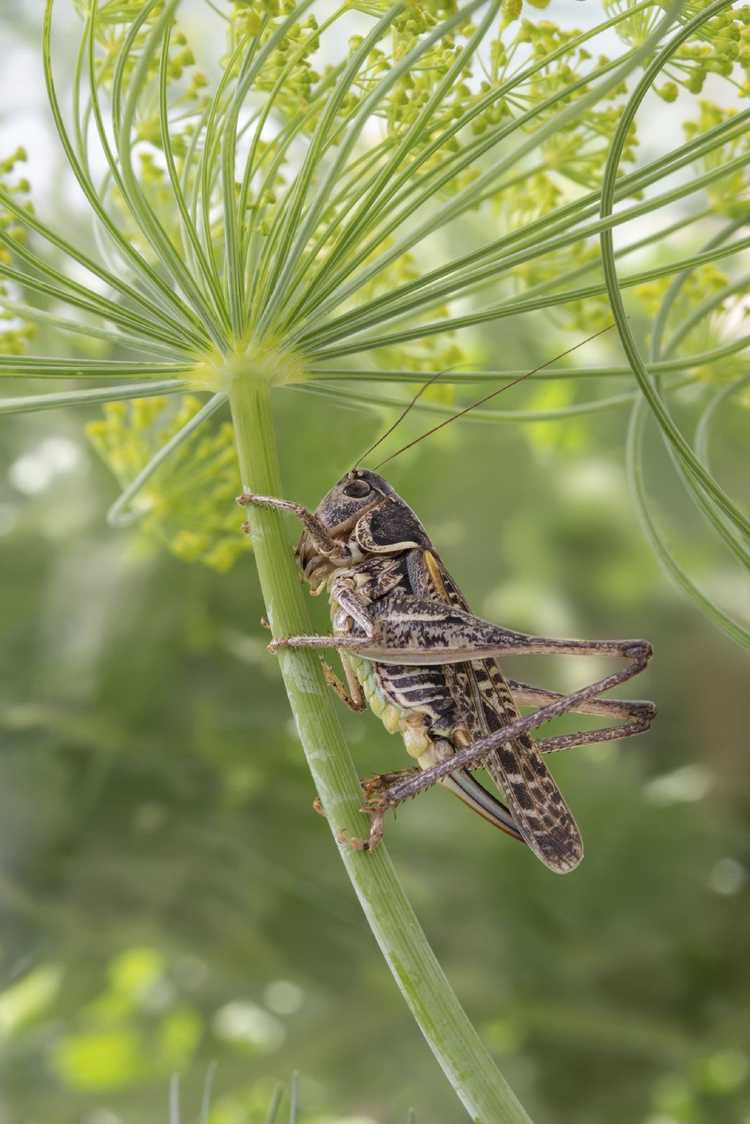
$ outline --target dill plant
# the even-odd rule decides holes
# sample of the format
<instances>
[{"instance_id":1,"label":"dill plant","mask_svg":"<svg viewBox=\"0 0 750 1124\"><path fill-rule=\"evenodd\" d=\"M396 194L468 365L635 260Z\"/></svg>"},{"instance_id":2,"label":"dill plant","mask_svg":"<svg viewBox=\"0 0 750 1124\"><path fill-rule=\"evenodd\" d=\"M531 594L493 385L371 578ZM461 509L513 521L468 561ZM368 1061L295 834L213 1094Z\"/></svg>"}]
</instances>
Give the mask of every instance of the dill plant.
<instances>
[{"instance_id":1,"label":"dill plant","mask_svg":"<svg viewBox=\"0 0 750 1124\"><path fill-rule=\"evenodd\" d=\"M477 410L475 421L516 424L631 409L627 464L645 532L671 577L733 640L750 645L750 630L740 614L707 592L667 543L650 489L645 442L657 434L708 538L746 576L750 522L710 468L711 430L729 410L748 406L741 313L750 279L739 263L747 238L750 111L738 107L750 92L750 7L726 2L604 0L599 22L582 31L562 28L539 14L546 1L355 0L323 7L312 0L207 1L207 15L221 23L227 48L207 76L200 71L179 21L179 0L73 0L83 28L74 60L55 57L55 2L45 0L43 51L49 104L67 162L92 216L92 247L84 251L36 214L18 150L0 165L0 374L22 382L21 393L0 400L2 414L103 402L88 435L122 486L110 522L138 520L180 556L226 571L246 550L231 499L241 488L265 494L296 494L293 480L282 487L271 403L273 394L291 388L340 402L373 406L399 403L399 387L444 372L418 409L444 416L467 386L519 374L478 363L462 329L538 312L558 332L588 334L614 318L626 359L595 367L568 365L540 371L527 381L517 408ZM473 1120L514 1122L528 1119L465 1017L419 927L384 849L366 858L340 846L342 859L384 956L434 1053ZM334 836L363 834L358 781L314 652L282 651L278 660L302 743ZM274 511L251 510L252 547L274 635L310 631L283 523ZM683 109L683 139L660 155L638 160L639 111L646 96ZM34 333L40 326L60 340L59 356L32 354ZM41 380L62 380L64 389L49 393ZM58 93L64 66L71 97ZM707 91L722 90L723 105L708 100Z\"/></svg>"}]
</instances>

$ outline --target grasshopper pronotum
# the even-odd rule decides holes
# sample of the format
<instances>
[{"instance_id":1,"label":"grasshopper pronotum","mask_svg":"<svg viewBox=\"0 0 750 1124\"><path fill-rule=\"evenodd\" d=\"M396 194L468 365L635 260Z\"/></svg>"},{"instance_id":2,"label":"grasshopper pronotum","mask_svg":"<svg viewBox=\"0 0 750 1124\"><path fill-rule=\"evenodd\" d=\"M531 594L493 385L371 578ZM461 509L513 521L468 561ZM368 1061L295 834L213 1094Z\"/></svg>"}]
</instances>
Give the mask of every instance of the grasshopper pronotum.
<instances>
[{"instance_id":1,"label":"grasshopper pronotum","mask_svg":"<svg viewBox=\"0 0 750 1124\"><path fill-rule=\"evenodd\" d=\"M237 501L293 513L304 525L295 555L313 594L329 593L333 635L293 636L273 641L271 651L286 647L337 648L347 683L342 683L324 661L325 676L346 704L358 712L369 705L390 732L401 732L407 750L420 767L373 778L364 785L372 830L362 849L374 849L382 837L385 811L439 781L497 827L525 843L549 869L563 874L575 868L584 856L578 827L545 763L543 755L578 745L631 736L648 729L656 710L651 702L602 699L601 694L641 672L651 656L651 644L642 640L612 641L564 640L526 634L500 627L473 615L415 513L381 475L358 467L348 472L323 499L314 513L293 502L246 493ZM505 678L497 658L509 654L611 655L626 659L626 667L564 696ZM531 730L566 711L623 720L622 724L534 741ZM478 783L470 770L484 767L507 798L507 807ZM536 708L524 718L518 714L522 705Z\"/></svg>"}]
</instances>

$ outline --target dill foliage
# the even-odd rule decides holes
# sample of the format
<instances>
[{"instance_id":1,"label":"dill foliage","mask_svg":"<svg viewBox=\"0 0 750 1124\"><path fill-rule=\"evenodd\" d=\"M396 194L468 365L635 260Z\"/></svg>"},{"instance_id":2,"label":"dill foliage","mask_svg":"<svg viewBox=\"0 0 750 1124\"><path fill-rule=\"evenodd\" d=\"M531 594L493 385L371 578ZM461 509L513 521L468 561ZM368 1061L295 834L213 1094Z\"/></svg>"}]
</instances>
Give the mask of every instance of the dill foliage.
<instances>
[{"instance_id":1,"label":"dill foliage","mask_svg":"<svg viewBox=\"0 0 750 1124\"><path fill-rule=\"evenodd\" d=\"M110 518L138 519L178 554L224 570L240 555L229 499L238 486L231 425L220 416L234 382L246 378L370 407L399 401L398 388L444 371L416 408L446 414L465 385L514 375L498 366L479 328L530 317L545 334L591 334L615 318L629 359L586 368L578 363L539 372L518 390L514 409L483 409L474 421L585 420L592 427L603 410L630 408L629 473L644 528L671 577L736 641L750 643L747 623L716 594L706 593L666 541L665 513L649 490L648 446L659 433L711 551L746 569L749 521L708 464L712 429L748 403L742 327L748 280L739 263L748 204L748 111L738 109L750 91L750 6L608 0L581 31L543 17L544 0L474 0L470 2L355 0L333 7L289 0L206 4L222 49L191 45L176 0L73 0L81 21L80 47L72 60L55 57L55 3L46 0L44 55L50 106L69 167L91 212L91 243L85 250L36 215L19 150L0 164L0 374L23 382L22 394L1 401L4 413L101 401L105 413L87 430L123 489ZM665 152L640 145L643 96L680 110L682 138ZM33 337L42 324L60 340L58 357L32 355ZM37 380L64 379L66 389L48 394Z\"/></svg>"}]
</instances>

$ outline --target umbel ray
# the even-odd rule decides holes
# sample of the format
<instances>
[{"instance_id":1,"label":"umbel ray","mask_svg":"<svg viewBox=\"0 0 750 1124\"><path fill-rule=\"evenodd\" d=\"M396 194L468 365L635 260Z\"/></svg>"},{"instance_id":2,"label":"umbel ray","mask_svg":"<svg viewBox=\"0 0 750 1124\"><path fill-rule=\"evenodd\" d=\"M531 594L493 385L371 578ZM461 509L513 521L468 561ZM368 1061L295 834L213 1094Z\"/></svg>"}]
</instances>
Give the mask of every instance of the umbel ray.
<instances>
[{"instance_id":1,"label":"umbel ray","mask_svg":"<svg viewBox=\"0 0 750 1124\"><path fill-rule=\"evenodd\" d=\"M391 733L399 732L418 767L364 781L365 810L371 817L369 840L353 844L371 851L382 838L385 812L437 782L450 789L482 817L528 846L550 870L563 874L576 868L584 854L579 829L544 761L547 754L580 745L632 736L647 729L656 713L652 702L603 699L602 694L642 672L652 653L645 640L568 640L530 635L496 625L473 615L416 514L378 472L355 466L323 498L314 513L296 503L273 497L243 494L237 502L290 512L304 525L295 555L313 594L329 593L333 635L291 636L273 641L269 648L336 648L345 674L343 684L324 660L325 678L354 711L370 707ZM503 673L498 658L511 654L602 655L624 658L625 666L567 695L510 680ZM569 712L621 721L602 728L535 740L531 732L550 719ZM472 773L483 767L508 801L503 803L483 787ZM453 416L450 421L506 389L509 383ZM376 445L390 433L414 404L418 394ZM521 718L520 708L532 706L533 712Z\"/></svg>"}]
</instances>

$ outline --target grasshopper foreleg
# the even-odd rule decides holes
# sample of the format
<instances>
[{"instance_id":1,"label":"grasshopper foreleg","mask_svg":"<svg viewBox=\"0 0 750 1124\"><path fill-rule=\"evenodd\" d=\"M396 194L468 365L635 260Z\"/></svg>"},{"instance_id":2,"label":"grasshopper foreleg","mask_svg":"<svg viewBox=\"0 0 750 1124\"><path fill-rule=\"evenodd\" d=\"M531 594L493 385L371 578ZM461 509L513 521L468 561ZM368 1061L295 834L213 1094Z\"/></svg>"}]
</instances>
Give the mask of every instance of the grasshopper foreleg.
<instances>
[{"instance_id":1,"label":"grasshopper foreleg","mask_svg":"<svg viewBox=\"0 0 750 1124\"><path fill-rule=\"evenodd\" d=\"M258 506L293 514L301 521L319 553L335 562L348 561L351 553L346 546L332 537L323 523L311 512L303 506L292 501L249 493L244 493L236 499L237 504L244 507L251 506ZM250 530L246 524L245 529Z\"/></svg>"},{"instance_id":2,"label":"grasshopper foreleg","mask_svg":"<svg viewBox=\"0 0 750 1124\"><path fill-rule=\"evenodd\" d=\"M268 647L271 652L286 648L314 647L319 648L328 647L340 649L350 648L360 650L370 642L374 635L375 627L367 606L358 596L347 579L343 577L335 580L331 589L331 599L360 630L365 635L357 637L338 634L329 636L317 635L302 635L276 639Z\"/></svg>"}]
</instances>

